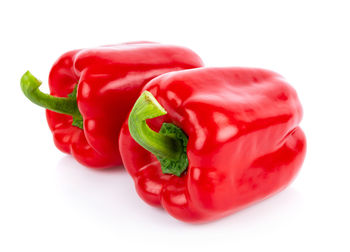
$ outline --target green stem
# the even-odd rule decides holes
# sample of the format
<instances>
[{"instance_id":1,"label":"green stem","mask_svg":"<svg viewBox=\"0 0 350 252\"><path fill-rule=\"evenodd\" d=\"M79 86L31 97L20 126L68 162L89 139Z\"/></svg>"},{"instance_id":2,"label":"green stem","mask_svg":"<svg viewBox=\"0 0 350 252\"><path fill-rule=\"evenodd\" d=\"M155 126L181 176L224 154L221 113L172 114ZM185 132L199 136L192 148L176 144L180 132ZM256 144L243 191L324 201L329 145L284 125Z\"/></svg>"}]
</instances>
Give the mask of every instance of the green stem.
<instances>
[{"instance_id":1,"label":"green stem","mask_svg":"<svg viewBox=\"0 0 350 252\"><path fill-rule=\"evenodd\" d=\"M150 129L145 120L161 116L167 114L165 110L158 102L150 92L144 91L136 102L129 116L128 124L130 133L134 140L147 150L156 155L160 162L164 173L168 173L180 176L183 171L186 170L188 163L186 149L188 139L181 129L172 124L168 124L164 123L159 133L156 132Z\"/></svg>"},{"instance_id":2,"label":"green stem","mask_svg":"<svg viewBox=\"0 0 350 252\"><path fill-rule=\"evenodd\" d=\"M37 79L28 71L21 77L21 88L26 97L34 103L49 110L60 113L73 116L74 119L78 120L82 120L82 117L77 106L76 95L72 95L72 97L68 96L69 97L57 97L46 94L40 91L39 88L42 82Z\"/></svg>"}]
</instances>

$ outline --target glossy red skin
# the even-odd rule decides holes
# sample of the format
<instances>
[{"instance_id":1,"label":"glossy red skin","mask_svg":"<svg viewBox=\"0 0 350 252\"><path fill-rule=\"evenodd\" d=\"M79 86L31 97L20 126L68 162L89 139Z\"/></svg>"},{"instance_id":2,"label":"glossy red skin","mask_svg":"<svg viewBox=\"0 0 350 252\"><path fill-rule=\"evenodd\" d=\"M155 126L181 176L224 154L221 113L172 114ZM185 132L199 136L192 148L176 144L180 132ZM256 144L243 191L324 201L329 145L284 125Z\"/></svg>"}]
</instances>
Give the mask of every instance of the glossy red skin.
<instances>
[{"instance_id":1,"label":"glossy red skin","mask_svg":"<svg viewBox=\"0 0 350 252\"><path fill-rule=\"evenodd\" d=\"M72 117L47 110L46 113L49 126L53 134L55 145L63 152L72 154L81 164L95 168L106 168L122 164L118 146L118 135L125 118L139 95L140 91L147 82L157 76L167 72L193 68L202 67L202 60L192 51L182 47L165 45L149 42L134 42L123 44L71 51L61 56L53 66L49 76L49 83L51 95L65 97L73 91L74 86L78 83L77 98L78 107L84 119L84 130L72 125Z\"/></svg>"},{"instance_id":2,"label":"glossy red skin","mask_svg":"<svg viewBox=\"0 0 350 252\"><path fill-rule=\"evenodd\" d=\"M205 222L220 218L261 200L285 188L295 176L302 164L306 149L306 141L303 131L298 126L302 116L302 109L295 90L277 74L266 70L241 68L202 68L165 74L149 82L144 88L152 93L162 106L167 110L168 114L148 121L151 128L158 130L163 122L173 123L182 129L189 137L187 151L189 162L187 173L180 177L163 174L156 157L136 143L130 135L126 121L120 134L119 143L124 164L127 170L134 179L136 190L143 200L152 205L161 206L177 219L187 222Z\"/></svg>"}]
</instances>

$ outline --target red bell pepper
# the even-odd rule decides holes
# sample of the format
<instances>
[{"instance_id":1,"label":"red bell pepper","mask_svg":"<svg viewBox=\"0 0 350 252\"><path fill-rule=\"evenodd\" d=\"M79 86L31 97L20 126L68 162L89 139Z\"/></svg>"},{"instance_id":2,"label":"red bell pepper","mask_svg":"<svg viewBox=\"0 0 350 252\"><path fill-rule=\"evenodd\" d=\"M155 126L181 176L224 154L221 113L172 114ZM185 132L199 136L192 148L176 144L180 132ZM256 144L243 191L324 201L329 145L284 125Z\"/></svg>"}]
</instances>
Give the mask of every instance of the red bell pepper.
<instances>
[{"instance_id":1,"label":"red bell pepper","mask_svg":"<svg viewBox=\"0 0 350 252\"><path fill-rule=\"evenodd\" d=\"M295 91L280 75L266 70L242 68L200 68L164 74L152 80L144 87L144 91L134 106L120 133L119 144L124 165L134 180L137 192L143 200L152 205L160 205L176 218L188 222L204 222L223 217L271 195L285 188L296 175L304 159L306 148L306 140L303 132L298 125L302 117L302 109Z\"/></svg>"},{"instance_id":2,"label":"red bell pepper","mask_svg":"<svg viewBox=\"0 0 350 252\"><path fill-rule=\"evenodd\" d=\"M167 72L198 67L202 67L202 60L192 51L182 47L165 45L147 42L135 42L109 46L71 51L61 56L52 67L49 77L50 95L44 94L39 90L40 82L28 72L21 78L21 86L24 93L31 101L47 109L46 114L48 123L53 135L55 143L58 149L66 153L70 153L82 164L97 168L111 167L122 164L118 148L118 135L122 124L144 85L153 78Z\"/></svg>"}]
</instances>

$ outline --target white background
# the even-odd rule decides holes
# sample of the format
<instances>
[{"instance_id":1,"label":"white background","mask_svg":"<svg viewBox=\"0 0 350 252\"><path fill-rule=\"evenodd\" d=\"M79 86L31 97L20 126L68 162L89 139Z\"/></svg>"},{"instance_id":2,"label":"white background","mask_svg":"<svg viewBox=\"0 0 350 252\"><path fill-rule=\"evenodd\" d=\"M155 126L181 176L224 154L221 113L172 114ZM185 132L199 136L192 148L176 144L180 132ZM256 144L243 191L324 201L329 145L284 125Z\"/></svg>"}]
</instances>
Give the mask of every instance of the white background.
<instances>
[{"instance_id":1,"label":"white background","mask_svg":"<svg viewBox=\"0 0 350 252\"><path fill-rule=\"evenodd\" d=\"M0 71L1 75L0 108L0 251L196 251L350 251L349 231L350 223L350 147L350 12L349 1L189 1L117 1L0 1ZM47 77L51 66L59 55L71 49L136 40L146 40L186 46L196 51L208 66L245 66L266 68L281 73L296 88L304 108L303 128L308 139L308 152L302 169L295 181L283 192L261 203L218 221L202 225L185 224L170 217L165 211L148 206L136 194L132 181L122 167L111 171L95 171L82 166L69 156L61 153L55 148L45 119L44 110L31 104L20 91L19 79L26 70L31 70L34 75L44 80L42 90L47 91Z\"/></svg>"}]
</instances>

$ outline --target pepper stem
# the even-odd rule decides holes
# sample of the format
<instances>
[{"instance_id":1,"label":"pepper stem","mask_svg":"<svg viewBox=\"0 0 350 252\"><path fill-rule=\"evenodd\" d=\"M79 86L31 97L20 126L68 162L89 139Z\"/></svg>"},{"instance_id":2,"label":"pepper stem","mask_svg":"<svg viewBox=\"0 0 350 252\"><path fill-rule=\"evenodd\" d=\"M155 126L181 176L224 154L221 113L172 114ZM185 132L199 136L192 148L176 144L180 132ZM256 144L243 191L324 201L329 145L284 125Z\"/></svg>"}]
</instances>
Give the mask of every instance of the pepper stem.
<instances>
[{"instance_id":1,"label":"pepper stem","mask_svg":"<svg viewBox=\"0 0 350 252\"><path fill-rule=\"evenodd\" d=\"M57 97L46 94L40 91L39 87L43 83L36 78L28 71L21 77L21 88L24 94L29 100L38 105L52 111L72 116L76 120L82 120L82 117L77 106L76 95L70 95L67 97ZM75 94L76 89L72 92Z\"/></svg>"},{"instance_id":2,"label":"pepper stem","mask_svg":"<svg viewBox=\"0 0 350 252\"><path fill-rule=\"evenodd\" d=\"M136 102L129 116L128 124L131 137L144 148L152 153L157 157L161 164L162 170L164 173L168 173L180 176L187 167L188 166L188 162L186 150L188 138L182 130L173 124L164 123L159 133L154 131L147 125L146 120L161 116L167 114L166 110L162 107L151 93L147 91L144 91Z\"/></svg>"}]
</instances>

